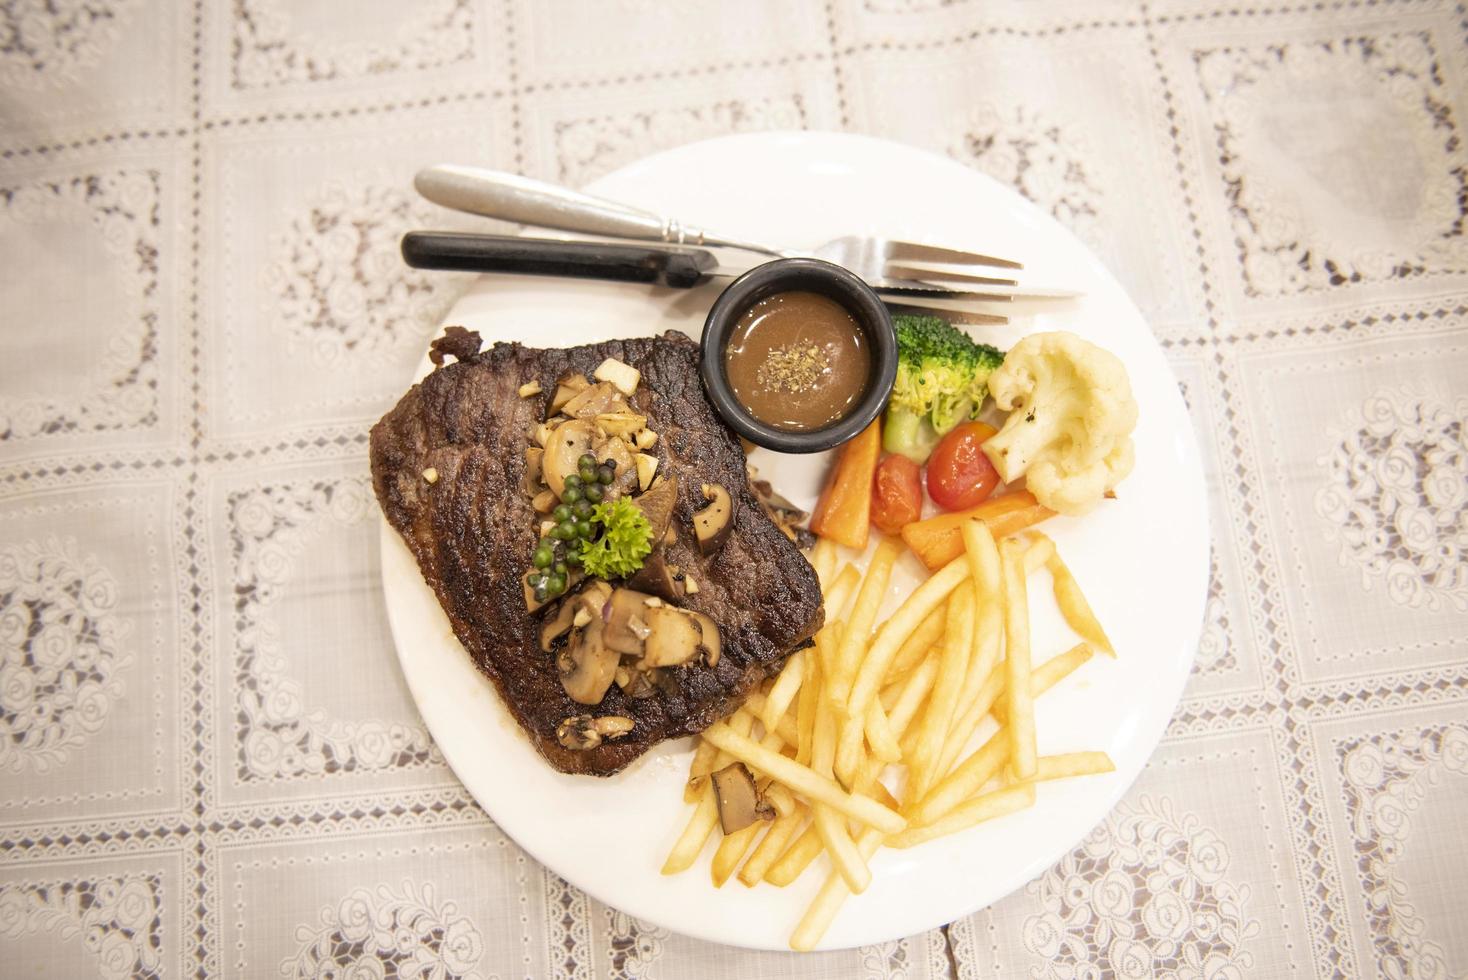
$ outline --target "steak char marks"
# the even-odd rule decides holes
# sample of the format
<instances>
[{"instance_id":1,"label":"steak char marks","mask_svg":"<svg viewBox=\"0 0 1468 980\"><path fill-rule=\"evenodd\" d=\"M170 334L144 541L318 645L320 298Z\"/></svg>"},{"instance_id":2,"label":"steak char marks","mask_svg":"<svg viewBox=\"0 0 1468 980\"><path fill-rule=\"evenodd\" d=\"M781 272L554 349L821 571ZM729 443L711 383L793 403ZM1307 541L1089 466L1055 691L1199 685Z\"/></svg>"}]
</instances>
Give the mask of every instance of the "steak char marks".
<instances>
[{"instance_id":1,"label":"steak char marks","mask_svg":"<svg viewBox=\"0 0 1468 980\"><path fill-rule=\"evenodd\" d=\"M751 689L781 666L789 652L806 645L824 621L819 583L809 563L762 511L748 483L744 454L735 436L717 420L700 384L697 345L680 333L563 349L537 349L502 342L478 354L479 335L452 328L433 345L436 363L449 353L459 362L439 367L412 389L372 428L370 452L374 489L389 522L403 536L462 643L547 761L561 772L607 776L617 772L661 740L696 733L735 710ZM666 559L697 581L698 590L678 604L709 616L719 625L723 652L714 668L698 661L667 670L673 681L651 697L629 698L614 684L599 705L581 705L565 695L552 655L539 649L538 628L546 611L527 613L521 580L537 542L540 519L521 487L529 432L544 419L557 379L572 371L588 375L608 356L640 369L643 380L629 402L660 437L650 453L659 457L659 472L678 477L677 542L666 546ZM704 505L700 487L719 483L731 492L734 527L718 552L706 558L698 553L691 515ZM562 747L556 728L569 715L624 716L636 722L630 734L581 752ZM538 379L543 393L521 399L519 387ZM432 484L423 475L430 467L438 472Z\"/></svg>"}]
</instances>

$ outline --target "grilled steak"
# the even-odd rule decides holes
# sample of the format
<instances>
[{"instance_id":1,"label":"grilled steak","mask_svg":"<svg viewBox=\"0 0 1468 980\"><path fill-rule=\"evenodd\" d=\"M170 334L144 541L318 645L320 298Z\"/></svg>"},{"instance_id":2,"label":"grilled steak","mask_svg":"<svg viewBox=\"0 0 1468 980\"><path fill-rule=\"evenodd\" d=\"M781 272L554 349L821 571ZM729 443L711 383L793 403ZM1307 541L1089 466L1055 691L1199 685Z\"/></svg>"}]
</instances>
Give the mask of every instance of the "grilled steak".
<instances>
[{"instance_id":1,"label":"grilled steak","mask_svg":"<svg viewBox=\"0 0 1468 980\"><path fill-rule=\"evenodd\" d=\"M375 492L389 522L403 536L461 641L548 762L562 772L611 776L662 739L695 733L728 714L795 649L806 645L823 620L821 592L812 567L762 510L747 481L745 457L736 439L715 417L700 385L697 346L681 333L564 349L535 349L502 342L479 354L479 335L453 329L434 344L434 361L452 353L459 362L440 367L408 392L371 431L371 463ZM677 476L676 542L665 546L667 559L696 580L700 588L678 605L710 616L719 625L723 652L714 668L697 661L667 670L667 681L654 696L633 699L614 684L599 705L579 705L565 694L554 660L538 646L538 629L545 612L527 613L521 578L539 538L539 519L521 487L529 431L544 418L558 378L572 371L589 375L607 356L619 359L642 371L642 383L629 401L661 437L651 452L660 458L659 472ZM720 549L709 557L700 556L691 525L705 483L724 485L733 498L733 528ZM588 750L568 750L557 741L556 727L570 715L619 715L635 720L631 733ZM518 388L537 379L544 393L521 399ZM438 472L432 484L423 475L430 467Z\"/></svg>"}]
</instances>

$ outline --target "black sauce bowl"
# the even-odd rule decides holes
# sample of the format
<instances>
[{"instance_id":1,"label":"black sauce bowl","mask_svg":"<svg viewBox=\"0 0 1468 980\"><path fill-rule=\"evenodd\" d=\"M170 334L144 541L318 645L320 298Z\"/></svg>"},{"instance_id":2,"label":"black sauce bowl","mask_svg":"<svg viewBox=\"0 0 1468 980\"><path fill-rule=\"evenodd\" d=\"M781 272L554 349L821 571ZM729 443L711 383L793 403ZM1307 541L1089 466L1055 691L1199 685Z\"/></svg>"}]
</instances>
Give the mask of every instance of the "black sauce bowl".
<instances>
[{"instance_id":1,"label":"black sauce bowl","mask_svg":"<svg viewBox=\"0 0 1468 980\"><path fill-rule=\"evenodd\" d=\"M897 343L889 311L874 291L860 278L841 266L811 258L785 258L764 263L739 276L722 292L708 313L701 340L701 376L708 398L723 421L743 437L760 446L784 453L815 453L844 444L866 428L884 410L894 382L897 365ZM735 396L726 372L724 357L729 337L742 315L758 302L774 294L796 290L814 292L841 304L852 316L869 344L871 367L863 395L842 418L820 429L797 431L776 428L757 420Z\"/></svg>"}]
</instances>

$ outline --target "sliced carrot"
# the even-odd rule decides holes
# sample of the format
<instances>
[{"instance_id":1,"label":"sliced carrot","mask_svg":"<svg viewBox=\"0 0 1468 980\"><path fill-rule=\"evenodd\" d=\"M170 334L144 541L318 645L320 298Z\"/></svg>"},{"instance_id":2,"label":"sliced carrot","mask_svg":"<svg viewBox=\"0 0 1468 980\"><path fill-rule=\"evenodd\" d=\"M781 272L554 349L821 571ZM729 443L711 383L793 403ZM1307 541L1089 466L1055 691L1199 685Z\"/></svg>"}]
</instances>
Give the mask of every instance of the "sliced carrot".
<instances>
[{"instance_id":1,"label":"sliced carrot","mask_svg":"<svg viewBox=\"0 0 1468 980\"><path fill-rule=\"evenodd\" d=\"M810 530L816 535L853 548L864 548L868 540L873 478L881 448L880 420L874 422L843 447L837 463L832 469L810 522Z\"/></svg>"},{"instance_id":2,"label":"sliced carrot","mask_svg":"<svg viewBox=\"0 0 1468 980\"><path fill-rule=\"evenodd\" d=\"M1039 504L1027 490L992 498L972 509L938 515L929 519L908 524L901 529L901 537L930 570L936 570L964 553L961 525L970 519L979 518L985 520L996 539L1011 535L1053 516L1054 512Z\"/></svg>"}]
</instances>

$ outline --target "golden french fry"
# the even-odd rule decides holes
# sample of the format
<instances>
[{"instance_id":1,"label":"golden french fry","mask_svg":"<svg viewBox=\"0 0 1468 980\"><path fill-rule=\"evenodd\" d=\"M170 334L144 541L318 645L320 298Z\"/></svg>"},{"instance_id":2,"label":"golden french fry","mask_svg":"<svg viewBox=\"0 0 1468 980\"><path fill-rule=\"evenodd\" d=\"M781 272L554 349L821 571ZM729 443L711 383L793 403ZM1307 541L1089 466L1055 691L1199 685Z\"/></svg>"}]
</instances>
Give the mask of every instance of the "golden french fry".
<instances>
[{"instance_id":1,"label":"golden french fry","mask_svg":"<svg viewBox=\"0 0 1468 980\"><path fill-rule=\"evenodd\" d=\"M908 813L911 824L926 825L935 822L966 800L976 795L988 781L998 773L1009 757L1009 741L1006 733L1000 729L930 790Z\"/></svg>"},{"instance_id":2,"label":"golden french fry","mask_svg":"<svg viewBox=\"0 0 1468 980\"><path fill-rule=\"evenodd\" d=\"M810 650L803 663L806 675L800 691L796 707L798 736L796 760L805 766L810 764L813 741L816 702L820 694L820 659L815 650Z\"/></svg>"},{"instance_id":3,"label":"golden french fry","mask_svg":"<svg viewBox=\"0 0 1468 980\"><path fill-rule=\"evenodd\" d=\"M899 683L917 664L920 660L928 655L932 647L940 642L943 636L946 622L946 608L941 604L927 615L918 627L901 646L895 655L884 679L885 684Z\"/></svg>"},{"instance_id":4,"label":"golden french fry","mask_svg":"<svg viewBox=\"0 0 1468 980\"><path fill-rule=\"evenodd\" d=\"M797 651L789 657L772 687L766 700L765 709L757 714L767 731L775 728L780 719L785 715L799 691L804 679L804 660L810 653L804 649Z\"/></svg>"},{"instance_id":5,"label":"golden french fry","mask_svg":"<svg viewBox=\"0 0 1468 980\"><path fill-rule=\"evenodd\" d=\"M968 580L969 572L965 561L961 555L919 585L885 623L874 639L860 668L852 688L846 711L847 718L864 719L867 707L875 697L892 659L902 644L931 612L961 583ZM838 766L844 754L851 758L856 756L860 747L863 726L849 725L842 731L842 741L837 754Z\"/></svg>"},{"instance_id":6,"label":"golden french fry","mask_svg":"<svg viewBox=\"0 0 1468 980\"><path fill-rule=\"evenodd\" d=\"M714 887L719 888L731 877L760 832L767 827L766 821L757 820L753 823L731 834L724 835L715 852L711 865L711 876Z\"/></svg>"},{"instance_id":7,"label":"golden french fry","mask_svg":"<svg viewBox=\"0 0 1468 980\"><path fill-rule=\"evenodd\" d=\"M874 757L884 763L890 764L899 762L903 754L879 699L874 699L870 705L865 720L865 731Z\"/></svg>"},{"instance_id":8,"label":"golden french fry","mask_svg":"<svg viewBox=\"0 0 1468 980\"><path fill-rule=\"evenodd\" d=\"M773 732L778 733L783 744L796 745L798 740L798 732L795 720L782 710L778 713L776 722L771 726L763 720L765 716L773 713L770 708L771 695L767 695L757 690L747 695L745 705L766 728L766 733Z\"/></svg>"},{"instance_id":9,"label":"golden french fry","mask_svg":"<svg viewBox=\"0 0 1468 980\"><path fill-rule=\"evenodd\" d=\"M897 848L905 848L969 828L979 823L1032 806L1036 797L1033 784L1025 783L974 798L934 823L915 827L887 838L886 845Z\"/></svg>"},{"instance_id":10,"label":"golden french fry","mask_svg":"<svg viewBox=\"0 0 1468 980\"><path fill-rule=\"evenodd\" d=\"M835 543L828 538L818 538L810 556L810 561L823 588L828 587L834 574L836 563L838 558Z\"/></svg>"},{"instance_id":11,"label":"golden french fry","mask_svg":"<svg viewBox=\"0 0 1468 980\"><path fill-rule=\"evenodd\" d=\"M893 566L901 551L901 544L892 538L883 537L868 566L852 612L847 621L839 654L840 671L831 678L831 694L838 703L844 701L872 629L889 583Z\"/></svg>"},{"instance_id":12,"label":"golden french fry","mask_svg":"<svg viewBox=\"0 0 1468 980\"><path fill-rule=\"evenodd\" d=\"M1095 615L1073 575L1052 545L1052 552L1046 563L1052 577L1055 598L1063 617L1074 632L1095 647L1114 658L1117 653Z\"/></svg>"},{"instance_id":13,"label":"golden french fry","mask_svg":"<svg viewBox=\"0 0 1468 980\"><path fill-rule=\"evenodd\" d=\"M856 821L889 833L897 833L907 822L897 813L869 798L850 795L833 781L738 733L725 723L719 723L706 730L703 738L713 742L724 752L816 804L824 803Z\"/></svg>"},{"instance_id":14,"label":"golden french fry","mask_svg":"<svg viewBox=\"0 0 1468 980\"><path fill-rule=\"evenodd\" d=\"M1030 685L1032 696L1038 697L1080 666L1091 659L1093 654L1090 645L1084 641L1077 644L1065 652L1043 663L1032 673ZM1005 710L1005 702L1001 699L994 704L991 711L996 721L1002 725L1007 722L1007 714Z\"/></svg>"},{"instance_id":15,"label":"golden french fry","mask_svg":"<svg viewBox=\"0 0 1468 980\"><path fill-rule=\"evenodd\" d=\"M690 765L690 776L684 791L684 800L688 803L696 803L709 774L714 769L712 765L718 753L718 748L699 739Z\"/></svg>"},{"instance_id":16,"label":"golden french fry","mask_svg":"<svg viewBox=\"0 0 1468 980\"><path fill-rule=\"evenodd\" d=\"M765 875L765 880L778 887L785 887L797 880L809 865L822 851L822 843L814 824L808 826L789 848L776 862Z\"/></svg>"},{"instance_id":17,"label":"golden french fry","mask_svg":"<svg viewBox=\"0 0 1468 980\"><path fill-rule=\"evenodd\" d=\"M790 814L778 816L738 872L739 881L748 887L752 887L762 880L776 860L784 851L789 842L802 825L807 811L804 806L797 804Z\"/></svg>"},{"instance_id":18,"label":"golden french fry","mask_svg":"<svg viewBox=\"0 0 1468 980\"><path fill-rule=\"evenodd\" d=\"M661 873L670 875L687 869L698 856L717 822L717 811L713 787L707 777L700 777L703 781L701 793L697 806L665 863ZM746 704L722 723L738 735L747 737L754 723L754 713ZM710 772L720 769L734 760L715 746L716 754L710 766Z\"/></svg>"},{"instance_id":19,"label":"golden french fry","mask_svg":"<svg viewBox=\"0 0 1468 980\"><path fill-rule=\"evenodd\" d=\"M1115 770L1114 764L1106 752L1087 751L1039 757L1034 781L1045 781L1087 775L1109 773Z\"/></svg>"},{"instance_id":20,"label":"golden french fry","mask_svg":"<svg viewBox=\"0 0 1468 980\"><path fill-rule=\"evenodd\" d=\"M771 784L763 793L764 799L775 809L777 816L785 816L794 812L798 804L787 788L778 784Z\"/></svg>"},{"instance_id":21,"label":"golden french fry","mask_svg":"<svg viewBox=\"0 0 1468 980\"><path fill-rule=\"evenodd\" d=\"M844 879L838 873L831 873L790 938L791 949L798 951L810 951L819 942L850 892ZM863 859L870 859L882 842L882 835L869 827L859 838L856 846Z\"/></svg>"},{"instance_id":22,"label":"golden french fry","mask_svg":"<svg viewBox=\"0 0 1468 980\"><path fill-rule=\"evenodd\" d=\"M1028 681L1031 671L1029 641L1030 629L1022 543L1014 539L1006 539L1000 546L1001 566L1005 600L1005 627L1006 693L1011 752L1010 766L1016 778L1025 779L1034 774L1037 756L1033 698Z\"/></svg>"},{"instance_id":23,"label":"golden french fry","mask_svg":"<svg viewBox=\"0 0 1468 980\"><path fill-rule=\"evenodd\" d=\"M974 594L971 588L957 588L948 601L948 618L938 670L926 710L916 732L908 767L907 795L920 798L931 784L963 683L964 673L973 647L974 611Z\"/></svg>"},{"instance_id":24,"label":"golden french fry","mask_svg":"<svg viewBox=\"0 0 1468 980\"><path fill-rule=\"evenodd\" d=\"M814 812L814 825L833 866L853 893L863 892L870 882L871 874L866 862L859 853L847 830L845 821L839 813L829 807L817 805Z\"/></svg>"},{"instance_id":25,"label":"golden french fry","mask_svg":"<svg viewBox=\"0 0 1468 980\"><path fill-rule=\"evenodd\" d=\"M1029 539L1024 555L1024 569L1027 577L1034 575L1041 567L1045 567L1055 554L1056 550L1052 540L1042 533L1036 531Z\"/></svg>"}]
</instances>

